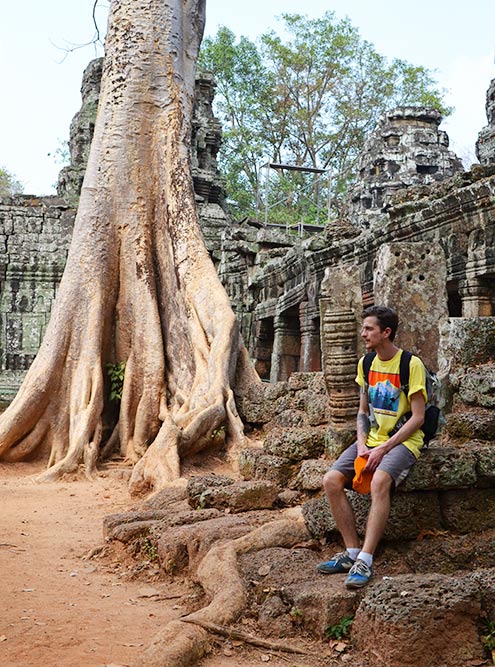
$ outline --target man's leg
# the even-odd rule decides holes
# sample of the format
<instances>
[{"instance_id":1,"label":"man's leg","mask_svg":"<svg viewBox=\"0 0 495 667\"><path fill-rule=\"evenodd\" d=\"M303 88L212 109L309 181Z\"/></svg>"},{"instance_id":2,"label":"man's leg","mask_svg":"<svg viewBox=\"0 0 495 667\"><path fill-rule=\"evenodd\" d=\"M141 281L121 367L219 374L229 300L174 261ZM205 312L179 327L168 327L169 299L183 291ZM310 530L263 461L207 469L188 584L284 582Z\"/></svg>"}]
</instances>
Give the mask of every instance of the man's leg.
<instances>
[{"instance_id":1,"label":"man's leg","mask_svg":"<svg viewBox=\"0 0 495 667\"><path fill-rule=\"evenodd\" d=\"M391 499L390 493L393 482L392 477L386 472L377 469L373 477L371 485L371 505L366 527L365 539L362 550L364 552L373 555L383 534L390 513Z\"/></svg>"},{"instance_id":2,"label":"man's leg","mask_svg":"<svg viewBox=\"0 0 495 667\"><path fill-rule=\"evenodd\" d=\"M318 571L323 574L344 573L349 572L354 563L359 552L359 541L356 530L354 514L345 492L345 487L350 481L354 474L354 461L356 454L356 444L345 450L333 466L331 470L326 473L323 479L323 485L335 523L342 536L346 548L344 552L338 553L330 560L317 566Z\"/></svg>"},{"instance_id":3,"label":"man's leg","mask_svg":"<svg viewBox=\"0 0 495 667\"><path fill-rule=\"evenodd\" d=\"M345 484L349 481L342 473L336 470L331 470L325 474L323 481L323 485L330 507L333 518L345 544L346 548L359 548L359 540L356 529L354 513L345 492Z\"/></svg>"},{"instance_id":4,"label":"man's leg","mask_svg":"<svg viewBox=\"0 0 495 667\"><path fill-rule=\"evenodd\" d=\"M392 485L395 485L405 478L408 472L416 460L413 454L403 445L398 445L386 454L373 476L371 484L371 505L367 523L364 543L355 563L349 572L346 582L347 588L360 588L366 585L372 577L372 566L374 553L382 536L390 513Z\"/></svg>"}]
</instances>

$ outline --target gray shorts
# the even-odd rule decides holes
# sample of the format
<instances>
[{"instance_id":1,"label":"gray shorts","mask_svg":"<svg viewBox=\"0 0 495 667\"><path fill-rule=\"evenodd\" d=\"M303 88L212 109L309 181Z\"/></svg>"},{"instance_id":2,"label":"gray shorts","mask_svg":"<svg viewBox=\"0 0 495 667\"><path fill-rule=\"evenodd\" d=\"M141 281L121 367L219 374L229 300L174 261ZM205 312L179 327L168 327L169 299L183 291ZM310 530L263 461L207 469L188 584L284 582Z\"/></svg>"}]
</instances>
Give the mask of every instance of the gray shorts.
<instances>
[{"instance_id":1,"label":"gray shorts","mask_svg":"<svg viewBox=\"0 0 495 667\"><path fill-rule=\"evenodd\" d=\"M387 453L383 457L377 469L388 473L394 481L396 487L406 478L411 468L416 462L416 458L412 452L403 444L399 444L394 447ZM345 450L335 462L331 468L340 472L348 479L350 484L355 474L354 467L354 461L357 456L357 443L354 443Z\"/></svg>"}]
</instances>

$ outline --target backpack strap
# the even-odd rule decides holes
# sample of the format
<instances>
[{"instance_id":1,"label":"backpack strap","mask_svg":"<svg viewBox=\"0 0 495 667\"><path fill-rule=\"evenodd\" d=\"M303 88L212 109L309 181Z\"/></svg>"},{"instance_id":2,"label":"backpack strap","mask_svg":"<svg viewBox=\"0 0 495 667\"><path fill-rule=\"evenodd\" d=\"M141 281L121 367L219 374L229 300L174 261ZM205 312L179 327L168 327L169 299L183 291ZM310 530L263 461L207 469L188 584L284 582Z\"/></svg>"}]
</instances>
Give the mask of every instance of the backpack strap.
<instances>
[{"instance_id":1,"label":"backpack strap","mask_svg":"<svg viewBox=\"0 0 495 667\"><path fill-rule=\"evenodd\" d=\"M402 350L400 361L400 369L399 367L401 389L407 397L409 388L410 368L410 364L412 356L413 356L411 352L404 350Z\"/></svg>"},{"instance_id":2,"label":"backpack strap","mask_svg":"<svg viewBox=\"0 0 495 667\"><path fill-rule=\"evenodd\" d=\"M369 385L369 374L371 367L373 361L376 355L376 351L371 351L373 352L366 353L363 358L363 373L365 382L366 390Z\"/></svg>"}]
</instances>

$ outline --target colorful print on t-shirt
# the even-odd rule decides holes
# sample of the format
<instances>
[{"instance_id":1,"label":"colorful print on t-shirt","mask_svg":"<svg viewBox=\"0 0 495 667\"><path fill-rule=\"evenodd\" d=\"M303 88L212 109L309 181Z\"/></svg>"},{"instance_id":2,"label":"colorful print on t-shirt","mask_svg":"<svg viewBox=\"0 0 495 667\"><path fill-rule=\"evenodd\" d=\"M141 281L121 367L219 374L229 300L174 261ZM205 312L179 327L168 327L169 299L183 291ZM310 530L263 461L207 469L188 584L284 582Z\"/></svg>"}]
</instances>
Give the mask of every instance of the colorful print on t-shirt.
<instances>
[{"instance_id":1,"label":"colorful print on t-shirt","mask_svg":"<svg viewBox=\"0 0 495 667\"><path fill-rule=\"evenodd\" d=\"M396 373L386 373L370 370L369 377L369 399L373 406L375 413L390 415L396 417L398 413L400 394L400 375Z\"/></svg>"}]
</instances>

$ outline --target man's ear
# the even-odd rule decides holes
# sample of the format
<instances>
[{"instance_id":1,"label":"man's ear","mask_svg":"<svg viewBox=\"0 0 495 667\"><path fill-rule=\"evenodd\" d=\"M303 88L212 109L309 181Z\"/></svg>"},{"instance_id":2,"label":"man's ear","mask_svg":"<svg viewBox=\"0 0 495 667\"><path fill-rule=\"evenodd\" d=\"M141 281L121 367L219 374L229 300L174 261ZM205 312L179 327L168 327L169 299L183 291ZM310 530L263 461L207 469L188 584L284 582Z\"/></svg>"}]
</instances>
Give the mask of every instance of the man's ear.
<instances>
[{"instance_id":1,"label":"man's ear","mask_svg":"<svg viewBox=\"0 0 495 667\"><path fill-rule=\"evenodd\" d=\"M387 338L389 338L391 333L392 333L392 329L389 327L385 327L382 332Z\"/></svg>"}]
</instances>

